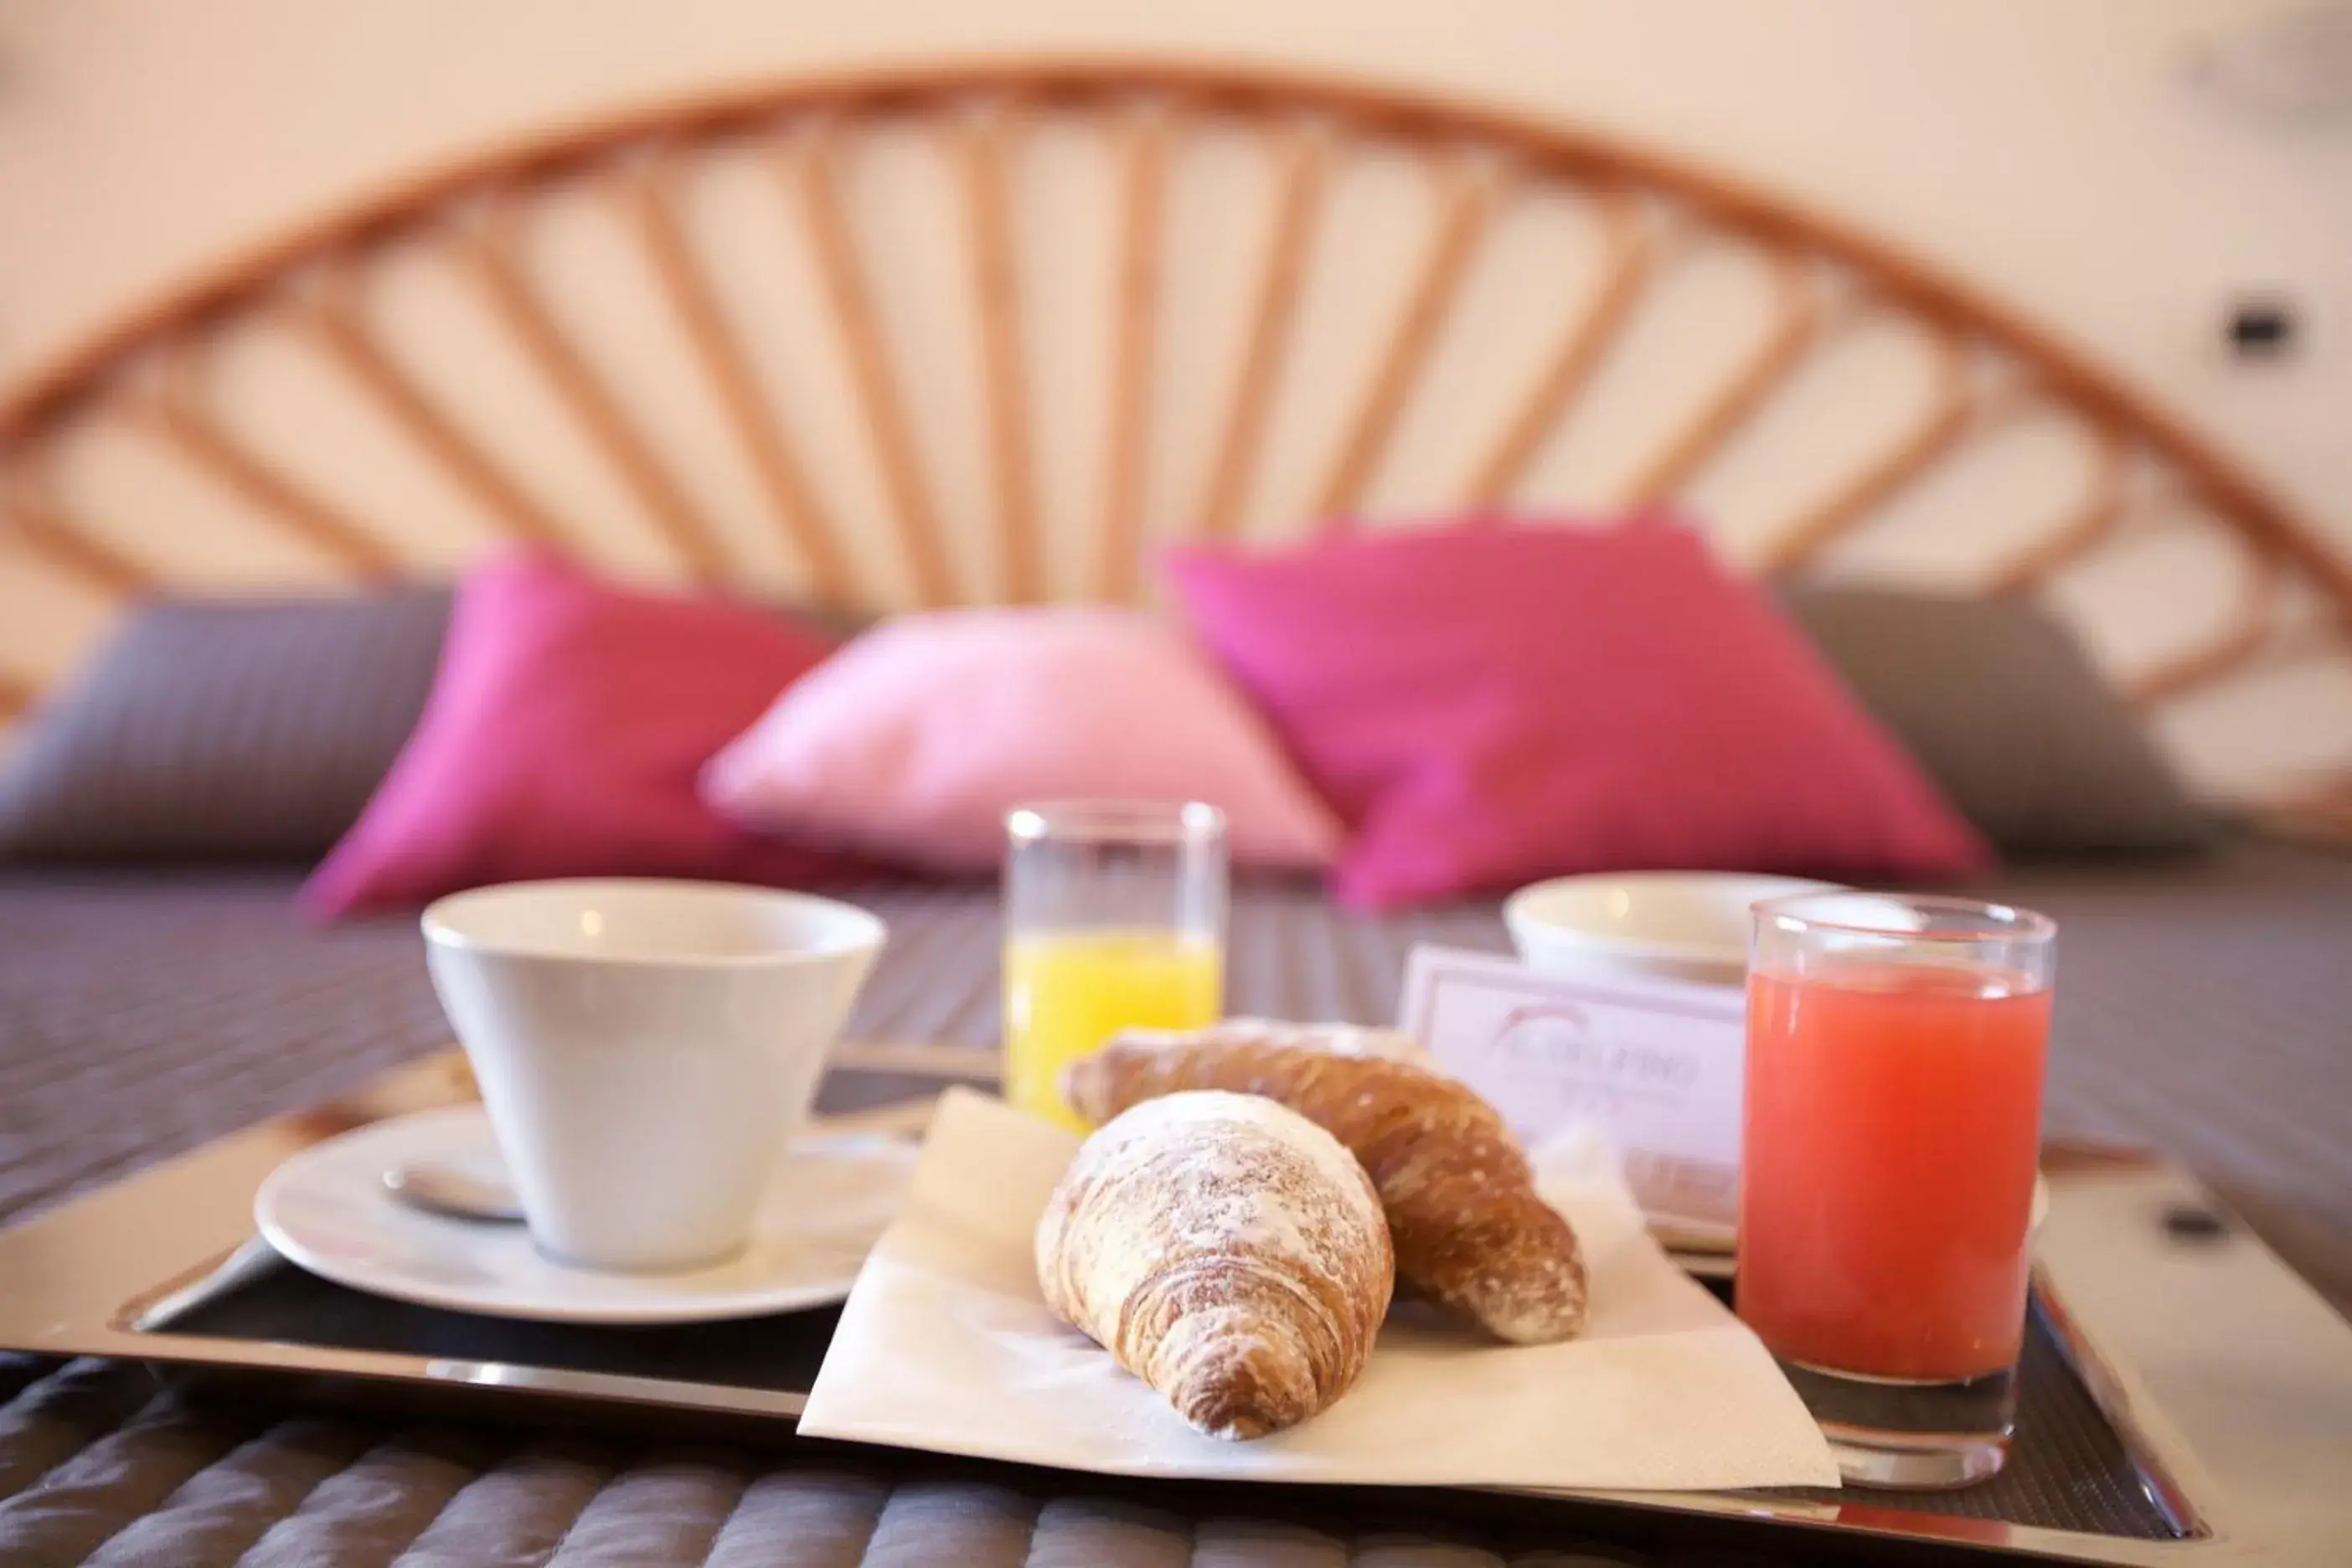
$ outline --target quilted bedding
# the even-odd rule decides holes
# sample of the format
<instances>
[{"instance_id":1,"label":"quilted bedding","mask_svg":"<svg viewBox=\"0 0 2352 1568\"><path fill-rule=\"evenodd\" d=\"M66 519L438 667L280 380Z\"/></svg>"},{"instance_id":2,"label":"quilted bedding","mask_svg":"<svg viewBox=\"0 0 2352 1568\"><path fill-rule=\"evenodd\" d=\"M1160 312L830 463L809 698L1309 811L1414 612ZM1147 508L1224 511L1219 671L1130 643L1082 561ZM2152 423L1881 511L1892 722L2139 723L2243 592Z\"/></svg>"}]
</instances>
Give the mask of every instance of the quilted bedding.
<instances>
[{"instance_id":1,"label":"quilted bedding","mask_svg":"<svg viewBox=\"0 0 2352 1568\"><path fill-rule=\"evenodd\" d=\"M1224 1495L1142 1505L1097 1481L831 1447L688 1447L286 1410L194 1407L160 1393L136 1366L0 1356L0 1563L458 1564L957 1564L1225 1563L1446 1565L1707 1561L1682 1539L1526 1542L1423 1515L1314 1517ZM296 923L279 875L21 872L0 874L0 1224L264 1117L329 1098L446 1040L409 921L315 931ZM2203 1174L2341 1308L2352 1307L2352 1144L2341 1137L2339 1108L2352 1100L2352 858L2251 842L2194 864L2016 872L2000 890L2058 917L2064 934L2048 1116L2053 1133L2152 1145ZM1381 1020L1391 1015L1404 953L1420 940L1499 950L1507 940L1490 905L1371 921L1337 912L1306 887L1268 882L1237 893L1231 984L1236 1007L1280 1016ZM894 940L850 1029L856 1038L991 1046L996 1034L993 889L971 886L871 889L854 895L887 917Z\"/></svg>"}]
</instances>

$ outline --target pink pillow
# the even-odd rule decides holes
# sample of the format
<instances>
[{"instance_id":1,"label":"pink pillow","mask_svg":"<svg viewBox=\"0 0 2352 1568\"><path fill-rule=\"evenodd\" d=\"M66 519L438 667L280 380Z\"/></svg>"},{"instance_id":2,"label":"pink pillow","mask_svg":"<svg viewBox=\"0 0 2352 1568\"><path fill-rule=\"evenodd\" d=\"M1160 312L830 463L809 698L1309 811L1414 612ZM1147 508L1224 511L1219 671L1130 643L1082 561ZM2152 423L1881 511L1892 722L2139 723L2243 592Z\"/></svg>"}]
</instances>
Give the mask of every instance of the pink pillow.
<instances>
[{"instance_id":1,"label":"pink pillow","mask_svg":"<svg viewBox=\"0 0 2352 1568\"><path fill-rule=\"evenodd\" d=\"M1224 809L1232 855L1240 864L1287 868L1328 866L1338 844L1337 824L1285 763L1268 731L1211 665L1179 636L1139 612L1094 606L946 611L902 617L866 635L782 697L752 730L714 759L704 773L704 798L734 820L780 833L854 846L894 859L947 870L986 870L1001 861L1005 812L1020 801L1061 798L1198 799Z\"/></svg>"},{"instance_id":2,"label":"pink pillow","mask_svg":"<svg viewBox=\"0 0 2352 1568\"><path fill-rule=\"evenodd\" d=\"M799 885L855 870L845 858L765 842L734 828L701 805L694 787L698 768L784 688L832 652L832 642L772 611L716 598L675 596L605 584L548 555L496 560L469 573L459 587L434 686L420 722L360 818L309 879L301 898L308 911L327 918L421 904L449 890L492 882L577 875L655 875Z\"/></svg>"},{"instance_id":3,"label":"pink pillow","mask_svg":"<svg viewBox=\"0 0 2352 1568\"><path fill-rule=\"evenodd\" d=\"M1358 834L1336 876L1339 896L1358 907L1390 908L1578 871L1643 868L1808 871L1855 878L1957 875L1983 868L1988 850L1895 743L1867 717L1761 594L1720 571L1696 533L1660 521L1603 530L1480 522L1333 539L1278 555L1249 557L1195 549L1171 552L1167 567L1202 637L1265 711L1310 779Z\"/></svg>"}]
</instances>

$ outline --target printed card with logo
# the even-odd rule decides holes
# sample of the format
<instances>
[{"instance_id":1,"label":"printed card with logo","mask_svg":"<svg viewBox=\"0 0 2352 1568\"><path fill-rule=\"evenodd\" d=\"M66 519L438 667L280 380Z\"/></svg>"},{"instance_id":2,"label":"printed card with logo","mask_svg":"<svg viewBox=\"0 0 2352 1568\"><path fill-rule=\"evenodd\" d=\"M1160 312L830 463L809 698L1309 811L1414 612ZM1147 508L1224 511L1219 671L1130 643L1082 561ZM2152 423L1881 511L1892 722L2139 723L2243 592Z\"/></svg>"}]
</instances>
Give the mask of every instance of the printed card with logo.
<instances>
[{"instance_id":1,"label":"printed card with logo","mask_svg":"<svg viewBox=\"0 0 2352 1568\"><path fill-rule=\"evenodd\" d=\"M1423 945L1411 953L1398 1026L1423 1042L1444 1068L1468 1083L1501 1110L1523 1142L1534 1147L1571 1124L1590 1121L1602 1127L1622 1154L1628 1182L1653 1226L1690 1245L1724 1245L1735 1222L1744 1068L1745 994L1739 988L1638 975L1571 977L1539 973L1507 957Z\"/></svg>"}]
</instances>

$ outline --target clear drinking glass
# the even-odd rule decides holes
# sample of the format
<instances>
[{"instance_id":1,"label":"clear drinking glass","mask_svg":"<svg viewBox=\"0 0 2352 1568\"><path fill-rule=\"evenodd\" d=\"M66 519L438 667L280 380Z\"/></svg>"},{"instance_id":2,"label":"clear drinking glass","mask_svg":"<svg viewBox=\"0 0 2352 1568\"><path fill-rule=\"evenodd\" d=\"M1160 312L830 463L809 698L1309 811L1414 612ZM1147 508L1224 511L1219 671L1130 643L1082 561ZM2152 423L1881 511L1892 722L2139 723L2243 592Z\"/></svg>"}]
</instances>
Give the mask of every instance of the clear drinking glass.
<instances>
[{"instance_id":1,"label":"clear drinking glass","mask_svg":"<svg viewBox=\"0 0 2352 1568\"><path fill-rule=\"evenodd\" d=\"M1005 1095L1015 1106L1083 1130L1058 1093L1057 1078L1066 1064L1092 1052L1117 1032L1130 1027L1198 1028L1222 1016L1227 860L1223 814L1208 804L1103 801L1026 805L1009 813L1004 900L1003 1005Z\"/></svg>"},{"instance_id":2,"label":"clear drinking glass","mask_svg":"<svg viewBox=\"0 0 2352 1568\"><path fill-rule=\"evenodd\" d=\"M2014 1423L2014 1372L2022 1340L2054 953L2054 922L2030 910L1954 899L1819 891L1768 900L1755 906L1748 994L1745 1130L1738 1241L1737 1311L1781 1363L1829 1437L1849 1482L1908 1488L1966 1485L2000 1470Z\"/></svg>"}]
</instances>

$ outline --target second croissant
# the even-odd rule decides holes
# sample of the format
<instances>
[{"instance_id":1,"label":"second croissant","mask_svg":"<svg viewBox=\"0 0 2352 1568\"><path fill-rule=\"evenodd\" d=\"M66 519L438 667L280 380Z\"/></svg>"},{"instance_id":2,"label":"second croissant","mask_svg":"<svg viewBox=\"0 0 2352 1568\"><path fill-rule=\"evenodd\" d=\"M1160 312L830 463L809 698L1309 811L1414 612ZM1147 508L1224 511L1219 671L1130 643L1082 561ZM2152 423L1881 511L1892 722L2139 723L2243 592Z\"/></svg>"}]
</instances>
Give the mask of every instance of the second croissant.
<instances>
[{"instance_id":1,"label":"second croissant","mask_svg":"<svg viewBox=\"0 0 2352 1568\"><path fill-rule=\"evenodd\" d=\"M1587 1281L1580 1245L1568 1221L1536 1194L1529 1163L1499 1114L1474 1091L1359 1030L1238 1019L1193 1034L1132 1031L1067 1068L1061 1086L1069 1105L1097 1124L1155 1097L1189 1090L1220 1089L1276 1100L1330 1133L1360 1162L1377 1188L1393 1240L1398 1281L1510 1343L1542 1343L1572 1338L1586 1321Z\"/></svg>"}]
</instances>

